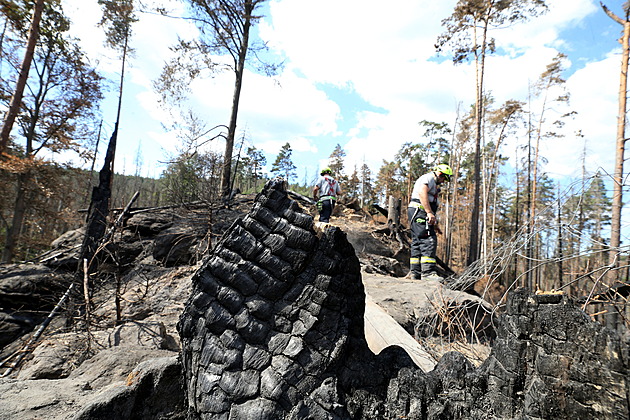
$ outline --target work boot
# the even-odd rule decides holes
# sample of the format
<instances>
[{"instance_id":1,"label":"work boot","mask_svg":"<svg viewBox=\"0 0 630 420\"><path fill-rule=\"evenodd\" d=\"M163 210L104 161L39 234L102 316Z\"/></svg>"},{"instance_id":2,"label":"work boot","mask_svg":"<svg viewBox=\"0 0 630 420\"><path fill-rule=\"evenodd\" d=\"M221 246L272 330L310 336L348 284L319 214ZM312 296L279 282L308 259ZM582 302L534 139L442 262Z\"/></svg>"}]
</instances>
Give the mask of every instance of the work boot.
<instances>
[{"instance_id":1,"label":"work boot","mask_svg":"<svg viewBox=\"0 0 630 420\"><path fill-rule=\"evenodd\" d=\"M409 271L407 275L403 278L407 279L416 280L420 280L421 278L421 274L415 271Z\"/></svg>"},{"instance_id":2,"label":"work boot","mask_svg":"<svg viewBox=\"0 0 630 420\"><path fill-rule=\"evenodd\" d=\"M431 272L429 273L423 273L422 275L422 279L424 280L441 282L445 279L437 273L435 272Z\"/></svg>"}]
</instances>

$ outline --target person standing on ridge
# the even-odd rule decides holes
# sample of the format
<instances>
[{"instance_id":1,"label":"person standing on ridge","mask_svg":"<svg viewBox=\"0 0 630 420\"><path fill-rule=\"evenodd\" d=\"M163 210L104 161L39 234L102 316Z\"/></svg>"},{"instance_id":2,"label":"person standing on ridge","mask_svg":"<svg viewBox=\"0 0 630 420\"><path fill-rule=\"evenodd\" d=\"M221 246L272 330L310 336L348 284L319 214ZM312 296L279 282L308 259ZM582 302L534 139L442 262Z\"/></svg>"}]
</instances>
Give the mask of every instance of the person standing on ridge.
<instances>
[{"instance_id":1,"label":"person standing on ridge","mask_svg":"<svg viewBox=\"0 0 630 420\"><path fill-rule=\"evenodd\" d=\"M337 196L341 195L342 191L339 183L332 175L332 171L328 166L322 170L319 178L313 189L313 198L317 203L317 208L320 215L319 221L327 223L329 222L336 202Z\"/></svg>"},{"instance_id":2,"label":"person standing on ridge","mask_svg":"<svg viewBox=\"0 0 630 420\"><path fill-rule=\"evenodd\" d=\"M413 279L442 280L436 270L436 257L437 239L436 232L441 234L436 215L438 207L438 194L440 190L439 185L445 181L449 181L454 172L447 164L438 164L432 171L421 176L415 182L410 202L407 210L412 239L410 254L410 271L407 277Z\"/></svg>"}]
</instances>

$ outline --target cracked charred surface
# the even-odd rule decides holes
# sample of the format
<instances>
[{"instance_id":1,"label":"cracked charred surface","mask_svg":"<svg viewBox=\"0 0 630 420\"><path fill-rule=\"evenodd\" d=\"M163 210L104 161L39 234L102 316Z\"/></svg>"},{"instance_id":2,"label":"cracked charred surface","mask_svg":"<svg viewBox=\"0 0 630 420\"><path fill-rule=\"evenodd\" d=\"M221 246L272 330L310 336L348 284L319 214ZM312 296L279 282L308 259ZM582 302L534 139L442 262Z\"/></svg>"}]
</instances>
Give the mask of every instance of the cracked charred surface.
<instances>
[{"instance_id":1,"label":"cracked charred surface","mask_svg":"<svg viewBox=\"0 0 630 420\"><path fill-rule=\"evenodd\" d=\"M627 419L630 412L628 403L630 374L628 362L628 343L623 341L617 333L593 321L566 296L531 295L527 290L521 289L509 295L506 313L501 316L497 337L489 357L481 367L477 375L487 380L487 392L484 398L499 418L560 419Z\"/></svg>"},{"instance_id":2,"label":"cracked charred surface","mask_svg":"<svg viewBox=\"0 0 630 420\"><path fill-rule=\"evenodd\" d=\"M193 278L193 291L178 326L182 341L182 359L191 414L203 418L344 418L383 415L388 381L397 367L412 366L410 358L398 348L373 356L365 342L363 319L365 295L361 281L359 261L342 231L334 227L327 227L318 238L314 231L312 217L303 213L297 205L287 197L281 182L271 181L261 193L251 212L231 227Z\"/></svg>"},{"instance_id":3,"label":"cracked charred surface","mask_svg":"<svg viewBox=\"0 0 630 420\"><path fill-rule=\"evenodd\" d=\"M567 419L582 418L619 419L628 417L628 347L617 334L593 322L566 297L531 296L525 289L512 293L499 323L496 342L488 359L477 369L460 352L447 353L431 372L423 373L400 347L388 347L377 356L369 351L364 336L365 297L358 260L344 233L336 227L327 227L318 236L313 229L313 220L288 198L281 181L270 181L257 198L252 210L232 225L193 277L193 290L177 325L182 341L182 357L189 418L214 419L381 419L398 418L421 419Z\"/></svg>"}]
</instances>

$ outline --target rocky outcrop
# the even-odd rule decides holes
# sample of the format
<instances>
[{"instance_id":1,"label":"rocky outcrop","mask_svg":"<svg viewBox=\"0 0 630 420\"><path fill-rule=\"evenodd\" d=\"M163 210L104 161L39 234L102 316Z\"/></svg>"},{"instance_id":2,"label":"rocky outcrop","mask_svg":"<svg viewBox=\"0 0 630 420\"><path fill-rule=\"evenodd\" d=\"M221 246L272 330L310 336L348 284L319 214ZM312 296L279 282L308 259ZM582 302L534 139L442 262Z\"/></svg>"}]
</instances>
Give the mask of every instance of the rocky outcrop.
<instances>
[{"instance_id":1,"label":"rocky outcrop","mask_svg":"<svg viewBox=\"0 0 630 420\"><path fill-rule=\"evenodd\" d=\"M89 336L85 331L62 328L63 324L51 325L44 336L10 377L0 377L0 419L35 420L39 419L64 420L79 418L94 420L153 419L185 419L184 394L182 388L181 364L178 357L180 348L175 325L189 292L189 280L194 270L191 266L174 269L155 267L155 271L140 273L151 279L152 287L143 291L143 298L139 299L138 288L131 288L123 295L125 319L123 323L116 325L113 321L113 306L99 308L95 316L112 319L110 323L91 330Z\"/></svg>"},{"instance_id":2,"label":"rocky outcrop","mask_svg":"<svg viewBox=\"0 0 630 420\"><path fill-rule=\"evenodd\" d=\"M240 213L222 209L211 208L207 203L193 203L186 206L173 206L151 209L133 209L123 217L123 222L106 244L107 252L102 253L101 263L115 263L123 272L141 261L146 260L159 265L170 267L192 264L210 248L209 234L213 228L215 234L220 234L226 228L220 224L231 223ZM77 268L79 252L85 229L81 228L65 233L51 244L51 249L38 258L41 263L53 269L73 271ZM211 225L212 216L221 218L223 223Z\"/></svg>"},{"instance_id":3,"label":"rocky outcrop","mask_svg":"<svg viewBox=\"0 0 630 420\"><path fill-rule=\"evenodd\" d=\"M151 255L154 260L166 266L175 266L190 263L207 249L199 249L210 228L208 222L210 216L206 205L197 208L179 209L167 209L157 212L135 212L126 220L122 240L117 242L115 250L117 254L123 256L123 260L130 260L129 256L136 257L140 255ZM205 247L210 246L206 242Z\"/></svg>"},{"instance_id":4,"label":"rocky outcrop","mask_svg":"<svg viewBox=\"0 0 630 420\"><path fill-rule=\"evenodd\" d=\"M627 347L616 334L591 321L564 296L532 296L523 290L512 294L500 323L496 343L489 358L477 369L460 353L448 353L431 372L423 373L400 348L390 347L376 356L368 350L363 331L364 294L358 260L343 231L331 226L316 236L311 218L289 199L279 180L266 185L249 214L228 230L214 251L193 278L193 292L177 325L182 339L182 359L190 418L212 419L255 418L379 419L384 418L444 419L533 418L625 418L628 414L628 372Z\"/></svg>"},{"instance_id":5,"label":"rocky outcrop","mask_svg":"<svg viewBox=\"0 0 630 420\"><path fill-rule=\"evenodd\" d=\"M72 420L119 419L184 419L184 403L181 380L181 367L176 357L166 357L147 360L139 364L128 376L125 383L107 388L104 392L96 395L76 414L70 417Z\"/></svg>"},{"instance_id":6,"label":"rocky outcrop","mask_svg":"<svg viewBox=\"0 0 630 420\"><path fill-rule=\"evenodd\" d=\"M482 298L462 291L451 290L436 280L423 280L419 281L403 278L395 278L388 276L381 276L364 272L362 276L365 289L374 302L384 309L391 316L410 334L419 340L425 337L439 336L444 338L484 342L488 344L495 334L493 320L495 313L494 307Z\"/></svg>"},{"instance_id":7,"label":"rocky outcrop","mask_svg":"<svg viewBox=\"0 0 630 420\"><path fill-rule=\"evenodd\" d=\"M62 296L72 280L72 275L68 273L60 273L42 264L23 264L21 265L8 265L0 267L0 350L7 345L31 330L45 317L41 315L53 309L58 300L54 296Z\"/></svg>"},{"instance_id":8,"label":"rocky outcrop","mask_svg":"<svg viewBox=\"0 0 630 420\"><path fill-rule=\"evenodd\" d=\"M99 284L107 284L107 274L114 272L121 276L122 284L132 287L144 281L137 281L138 277L161 276L160 269L166 267L171 269L195 263L211 247L210 238L213 234L220 235L242 212L225 209L210 208L207 204L196 204L185 207L176 207L147 210L133 210L108 243L98 270L101 280ZM80 248L84 234L84 228L67 232L53 242L50 250L39 257L36 263L0 265L0 357L4 347L28 333L45 319L47 315L55 306L70 284L75 280L74 274L77 269ZM213 225L209 223L213 215L222 221Z\"/></svg>"}]
</instances>

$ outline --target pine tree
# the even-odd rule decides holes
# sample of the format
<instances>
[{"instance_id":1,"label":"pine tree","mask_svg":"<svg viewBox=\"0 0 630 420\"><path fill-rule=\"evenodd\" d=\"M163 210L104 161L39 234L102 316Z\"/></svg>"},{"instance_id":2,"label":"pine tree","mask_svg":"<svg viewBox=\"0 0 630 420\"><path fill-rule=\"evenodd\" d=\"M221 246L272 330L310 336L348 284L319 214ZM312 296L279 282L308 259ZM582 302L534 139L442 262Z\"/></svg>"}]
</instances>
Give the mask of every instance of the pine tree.
<instances>
[{"instance_id":1,"label":"pine tree","mask_svg":"<svg viewBox=\"0 0 630 420\"><path fill-rule=\"evenodd\" d=\"M33 183L44 161L39 157L43 154L70 151L83 154L85 145L93 134L95 113L102 98L101 85L102 78L87 63L83 53L76 44L65 39L64 34L69 28L69 23L57 3L45 6L42 18L42 28L33 57L33 70L21 101L22 115L17 124L15 155L3 163L4 168L16 175L16 192L11 221L7 228L2 258L5 263L13 260L19 237L28 213L28 203L35 201L29 195L48 194L46 190L39 190L39 183Z\"/></svg>"},{"instance_id":2,"label":"pine tree","mask_svg":"<svg viewBox=\"0 0 630 420\"><path fill-rule=\"evenodd\" d=\"M375 198L380 202L387 203L388 197L396 192L400 192L400 183L397 178L397 174L399 166L397 163L384 161L380 169L376 179Z\"/></svg>"},{"instance_id":3,"label":"pine tree","mask_svg":"<svg viewBox=\"0 0 630 420\"><path fill-rule=\"evenodd\" d=\"M623 6L624 14L623 18L616 15L601 2L600 3L605 13L612 19L623 27L623 32L620 41L622 48L620 78L618 97L617 131L615 164L613 174L614 178L613 189L611 236L610 246L613 251L610 256L610 265L618 266L619 247L621 244L621 218L623 203L624 169L626 135L627 113L628 81L628 70L630 58L630 3L625 2Z\"/></svg>"},{"instance_id":4,"label":"pine tree","mask_svg":"<svg viewBox=\"0 0 630 420\"><path fill-rule=\"evenodd\" d=\"M20 109L24 92L27 82L40 33L40 24L45 6L45 0L36 0L34 5L32 17L25 51L16 82L12 97L0 131L0 156L4 153L8 146L10 134ZM14 5L3 4L3 9L8 6L18 7Z\"/></svg>"},{"instance_id":5,"label":"pine tree","mask_svg":"<svg viewBox=\"0 0 630 420\"><path fill-rule=\"evenodd\" d=\"M372 182L372 173L368 165L364 163L361 167L360 172L360 189L359 193L361 198L361 206L364 207L368 203L373 203L376 198L374 188Z\"/></svg>"},{"instance_id":6,"label":"pine tree","mask_svg":"<svg viewBox=\"0 0 630 420\"><path fill-rule=\"evenodd\" d=\"M161 174L161 179L166 201L170 204L180 204L203 200L210 202L215 200L214 193L217 189L219 185L219 178L221 163L221 156L215 152L202 153L191 150L187 150L182 152L169 163L166 170Z\"/></svg>"},{"instance_id":7,"label":"pine tree","mask_svg":"<svg viewBox=\"0 0 630 420\"><path fill-rule=\"evenodd\" d=\"M267 161L263 153L254 147L248 147L245 158L243 160L243 167L246 183L249 189L253 185L254 190L258 191L258 181L263 178L262 168L266 165Z\"/></svg>"},{"instance_id":8,"label":"pine tree","mask_svg":"<svg viewBox=\"0 0 630 420\"><path fill-rule=\"evenodd\" d=\"M344 186L344 195L350 198L357 198L360 196L359 189L360 181L356 165L353 172L348 178Z\"/></svg>"},{"instance_id":9,"label":"pine tree","mask_svg":"<svg viewBox=\"0 0 630 420\"><path fill-rule=\"evenodd\" d=\"M281 149L276 159L272 165L271 172L279 176L282 176L289 184L297 176L296 171L297 167L293 163L291 159L292 151L290 144L287 142Z\"/></svg>"},{"instance_id":10,"label":"pine tree","mask_svg":"<svg viewBox=\"0 0 630 420\"><path fill-rule=\"evenodd\" d=\"M117 144L124 84L125 70L128 57L131 52L129 45L132 24L137 21L134 12L134 5L133 0L114 1L110 0L98 0L103 10L103 17L100 24L105 27L106 41L107 45L121 54L121 68L118 89L118 99L116 119L106 152L103 166L99 173L99 183L92 190L89 212L87 217L86 230L80 253L80 261L90 261L88 269L93 272L96 265L92 263L100 242L105 234L107 224L106 219L108 215L112 193L112 188L114 176L115 156Z\"/></svg>"},{"instance_id":11,"label":"pine tree","mask_svg":"<svg viewBox=\"0 0 630 420\"><path fill-rule=\"evenodd\" d=\"M342 148L338 143L335 148L329 157L329 166L333 173L335 177L340 180L345 180L344 171L344 159L346 155L345 151Z\"/></svg>"}]
</instances>

